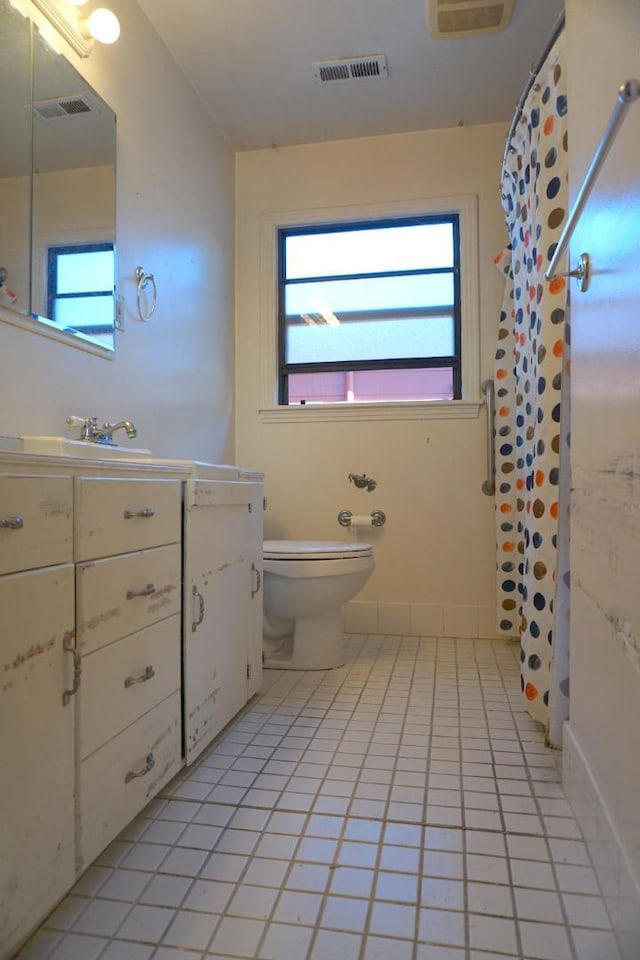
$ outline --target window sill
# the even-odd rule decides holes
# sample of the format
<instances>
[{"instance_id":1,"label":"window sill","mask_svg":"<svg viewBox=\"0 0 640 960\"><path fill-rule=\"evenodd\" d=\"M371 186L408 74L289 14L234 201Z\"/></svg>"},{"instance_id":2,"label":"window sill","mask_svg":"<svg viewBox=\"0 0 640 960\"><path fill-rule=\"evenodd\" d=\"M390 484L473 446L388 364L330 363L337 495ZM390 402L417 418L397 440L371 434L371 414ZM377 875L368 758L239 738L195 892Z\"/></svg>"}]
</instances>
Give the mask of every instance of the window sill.
<instances>
[{"instance_id":1,"label":"window sill","mask_svg":"<svg viewBox=\"0 0 640 960\"><path fill-rule=\"evenodd\" d=\"M377 403L315 404L288 406L266 407L259 410L260 421L264 423L293 422L316 422L422 420L449 419L477 419L482 405L482 401L457 401L396 402Z\"/></svg>"}]
</instances>

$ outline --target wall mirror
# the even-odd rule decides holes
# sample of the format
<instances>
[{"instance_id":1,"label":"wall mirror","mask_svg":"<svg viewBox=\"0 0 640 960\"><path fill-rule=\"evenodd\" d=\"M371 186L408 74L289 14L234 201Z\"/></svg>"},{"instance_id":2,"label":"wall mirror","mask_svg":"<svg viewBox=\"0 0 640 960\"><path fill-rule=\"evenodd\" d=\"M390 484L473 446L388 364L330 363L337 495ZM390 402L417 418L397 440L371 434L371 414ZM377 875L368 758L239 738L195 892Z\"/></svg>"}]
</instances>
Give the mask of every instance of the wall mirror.
<instances>
[{"instance_id":1,"label":"wall mirror","mask_svg":"<svg viewBox=\"0 0 640 960\"><path fill-rule=\"evenodd\" d=\"M3 134L0 143L0 306L12 314L30 318L30 325L49 329L108 355L115 349L115 188L116 132L115 114L65 58L48 44L34 24L7 0L0 0L0 39L4 52L0 65L0 83L4 94L0 106L0 121Z\"/></svg>"}]
</instances>

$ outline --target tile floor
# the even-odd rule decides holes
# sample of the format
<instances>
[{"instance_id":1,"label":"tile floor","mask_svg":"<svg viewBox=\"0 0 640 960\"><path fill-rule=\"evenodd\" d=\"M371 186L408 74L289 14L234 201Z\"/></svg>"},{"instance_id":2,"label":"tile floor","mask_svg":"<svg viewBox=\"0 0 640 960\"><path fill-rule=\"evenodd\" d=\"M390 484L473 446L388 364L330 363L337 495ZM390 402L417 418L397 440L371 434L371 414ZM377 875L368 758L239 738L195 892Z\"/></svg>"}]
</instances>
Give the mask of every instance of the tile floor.
<instances>
[{"instance_id":1,"label":"tile floor","mask_svg":"<svg viewBox=\"0 0 640 960\"><path fill-rule=\"evenodd\" d=\"M619 955L586 849L561 788L554 755L545 748L539 727L527 715L520 700L517 648L508 642L352 636L347 666L333 672L265 674L265 690L197 763L174 780L102 855L19 955L21 960L215 960L238 958L277 960L618 960Z\"/></svg>"}]
</instances>

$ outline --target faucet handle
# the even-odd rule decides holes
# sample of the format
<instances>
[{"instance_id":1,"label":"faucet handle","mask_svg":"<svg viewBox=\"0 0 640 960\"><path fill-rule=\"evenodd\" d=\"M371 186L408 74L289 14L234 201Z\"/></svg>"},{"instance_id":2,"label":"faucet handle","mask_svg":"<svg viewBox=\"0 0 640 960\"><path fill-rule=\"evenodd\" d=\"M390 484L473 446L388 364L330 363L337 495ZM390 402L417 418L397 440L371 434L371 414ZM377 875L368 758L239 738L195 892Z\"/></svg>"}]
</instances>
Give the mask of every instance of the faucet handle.
<instances>
[{"instance_id":1,"label":"faucet handle","mask_svg":"<svg viewBox=\"0 0 640 960\"><path fill-rule=\"evenodd\" d=\"M93 432L97 427L97 417L82 417L74 415L69 415L66 419L66 423L71 426L76 426L81 428L80 439L85 440L90 438Z\"/></svg>"}]
</instances>

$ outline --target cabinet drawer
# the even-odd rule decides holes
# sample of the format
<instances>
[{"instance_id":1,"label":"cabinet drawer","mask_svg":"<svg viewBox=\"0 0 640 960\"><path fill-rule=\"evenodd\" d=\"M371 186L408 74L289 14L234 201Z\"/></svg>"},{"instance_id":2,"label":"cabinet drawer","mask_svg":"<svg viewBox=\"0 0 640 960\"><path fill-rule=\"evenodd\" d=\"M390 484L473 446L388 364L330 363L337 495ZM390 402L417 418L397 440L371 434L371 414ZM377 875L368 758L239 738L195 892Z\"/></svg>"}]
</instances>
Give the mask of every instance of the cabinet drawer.
<instances>
[{"instance_id":1,"label":"cabinet drawer","mask_svg":"<svg viewBox=\"0 0 640 960\"><path fill-rule=\"evenodd\" d=\"M80 760L84 759L139 717L180 688L180 619L177 615L104 647L83 659L79 706L78 747Z\"/></svg>"},{"instance_id":2,"label":"cabinet drawer","mask_svg":"<svg viewBox=\"0 0 640 960\"><path fill-rule=\"evenodd\" d=\"M0 534L0 574L71 562L72 558L73 538L72 515L73 498L71 477L10 476L0 478Z\"/></svg>"},{"instance_id":3,"label":"cabinet drawer","mask_svg":"<svg viewBox=\"0 0 640 960\"><path fill-rule=\"evenodd\" d=\"M180 694L176 693L158 705L79 765L78 785L80 810L79 850L79 869L87 866L181 768Z\"/></svg>"},{"instance_id":4,"label":"cabinet drawer","mask_svg":"<svg viewBox=\"0 0 640 960\"><path fill-rule=\"evenodd\" d=\"M176 480L77 478L76 483L75 555L77 562L114 555L180 541L181 532L181 482Z\"/></svg>"},{"instance_id":5,"label":"cabinet drawer","mask_svg":"<svg viewBox=\"0 0 640 960\"><path fill-rule=\"evenodd\" d=\"M76 568L78 648L83 655L179 612L181 601L181 551L179 543L80 564Z\"/></svg>"}]
</instances>

